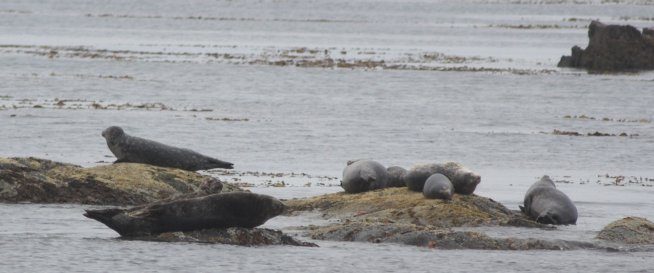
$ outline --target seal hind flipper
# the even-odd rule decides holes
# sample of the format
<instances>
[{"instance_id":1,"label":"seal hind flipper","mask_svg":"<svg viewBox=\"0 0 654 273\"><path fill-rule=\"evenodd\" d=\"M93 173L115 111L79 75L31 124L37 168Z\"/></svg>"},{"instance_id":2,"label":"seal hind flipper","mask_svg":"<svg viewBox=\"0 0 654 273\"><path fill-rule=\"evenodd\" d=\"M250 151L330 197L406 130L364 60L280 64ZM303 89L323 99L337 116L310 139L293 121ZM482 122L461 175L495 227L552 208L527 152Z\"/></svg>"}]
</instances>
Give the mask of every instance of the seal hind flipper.
<instances>
[{"instance_id":1,"label":"seal hind flipper","mask_svg":"<svg viewBox=\"0 0 654 273\"><path fill-rule=\"evenodd\" d=\"M522 213L527 214L526 208L522 206L519 206L519 210L520 209Z\"/></svg>"}]
</instances>

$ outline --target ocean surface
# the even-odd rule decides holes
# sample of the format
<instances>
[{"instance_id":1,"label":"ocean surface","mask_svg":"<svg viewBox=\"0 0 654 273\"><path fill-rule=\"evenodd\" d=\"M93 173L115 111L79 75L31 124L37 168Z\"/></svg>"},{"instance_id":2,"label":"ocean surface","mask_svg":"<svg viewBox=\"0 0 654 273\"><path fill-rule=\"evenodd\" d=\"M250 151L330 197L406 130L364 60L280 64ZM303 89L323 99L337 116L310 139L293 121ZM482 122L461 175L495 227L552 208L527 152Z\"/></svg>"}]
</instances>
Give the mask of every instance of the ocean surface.
<instances>
[{"instance_id":1,"label":"ocean surface","mask_svg":"<svg viewBox=\"0 0 654 273\"><path fill-rule=\"evenodd\" d=\"M575 45L587 46L587 26L591 20L654 28L654 1L482 0L478 1L268 0L125 1L18 0L0 2L0 157L32 156L87 166L107 164L115 160L100 134L107 126L120 125L128 134L188 148L235 163L235 170L207 172L229 182L241 183L253 191L287 199L341 191L338 183L347 160L365 158L408 168L418 163L457 161L483 176L476 192L517 210L527 188L542 175L550 175L579 208L579 223L552 231L512 228L487 228L482 231L497 237L546 238L589 241L608 223L626 216L654 217L654 72L594 74L581 70L556 68L557 61ZM0 272L519 272L654 272L653 251L493 251L428 249L402 245L315 241L320 248L284 247L246 247L184 243L163 243L120 240L117 233L83 216L84 205L0 204ZM263 226L301 236L294 226L325 223L317 214L294 217L277 216Z\"/></svg>"}]
</instances>

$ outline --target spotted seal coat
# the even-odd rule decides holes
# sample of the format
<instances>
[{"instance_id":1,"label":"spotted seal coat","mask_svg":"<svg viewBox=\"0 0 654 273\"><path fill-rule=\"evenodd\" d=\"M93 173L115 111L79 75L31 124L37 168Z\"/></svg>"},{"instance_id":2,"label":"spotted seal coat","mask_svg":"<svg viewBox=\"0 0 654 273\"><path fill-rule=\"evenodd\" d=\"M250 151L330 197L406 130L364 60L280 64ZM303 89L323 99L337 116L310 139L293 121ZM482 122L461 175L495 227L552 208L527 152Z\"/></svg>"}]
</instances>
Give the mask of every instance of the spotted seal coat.
<instances>
[{"instance_id":1,"label":"spotted seal coat","mask_svg":"<svg viewBox=\"0 0 654 273\"><path fill-rule=\"evenodd\" d=\"M533 184L528 190L525 195L523 205L525 206L520 206L521 211L531 218L540 223L558 225L563 225L576 224L578 215L577 208L568 196L556 188L554 183L549 176L545 175L538 181Z\"/></svg>"},{"instance_id":2,"label":"spotted seal coat","mask_svg":"<svg viewBox=\"0 0 654 273\"><path fill-rule=\"evenodd\" d=\"M387 187L388 179L388 174L386 168L378 162L370 160L357 160L355 161L349 161L343 172L343 178L341 182L341 185L346 192L351 193L358 193Z\"/></svg>"},{"instance_id":3,"label":"spotted seal coat","mask_svg":"<svg viewBox=\"0 0 654 273\"><path fill-rule=\"evenodd\" d=\"M231 192L184 199L178 199L167 202L159 202L127 209L120 209L116 208L95 210L86 210L84 216L101 222L125 237L136 236L146 236L165 232L199 230L200 229L238 227L252 228L261 225L269 219L281 214L285 211L285 205L274 197L247 192Z\"/></svg>"},{"instance_id":4,"label":"spotted seal coat","mask_svg":"<svg viewBox=\"0 0 654 273\"><path fill-rule=\"evenodd\" d=\"M122 128L115 126L111 126L103 131L102 135L106 140L108 147L117 159L114 163L127 162L148 164L158 166L176 168L191 171L210 169L217 168L232 169L234 164L219 160L215 158L209 157L188 149L175 147L167 145L154 141L142 138L131 136L125 133Z\"/></svg>"}]
</instances>

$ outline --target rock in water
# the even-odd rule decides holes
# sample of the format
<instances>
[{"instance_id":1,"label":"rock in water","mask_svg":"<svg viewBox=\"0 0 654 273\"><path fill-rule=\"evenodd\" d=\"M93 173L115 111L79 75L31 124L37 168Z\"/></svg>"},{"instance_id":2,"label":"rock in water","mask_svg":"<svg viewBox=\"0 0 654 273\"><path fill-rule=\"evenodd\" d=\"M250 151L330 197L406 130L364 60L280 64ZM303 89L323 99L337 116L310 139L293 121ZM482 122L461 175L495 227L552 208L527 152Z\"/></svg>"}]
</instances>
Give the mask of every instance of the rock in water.
<instances>
[{"instance_id":1,"label":"rock in water","mask_svg":"<svg viewBox=\"0 0 654 273\"><path fill-rule=\"evenodd\" d=\"M116 209L86 210L85 216L101 222L117 232L122 236L146 236L165 232L198 230L203 229L237 227L253 228L284 212L286 206L277 199L270 196L244 192L231 192L200 197L175 200L167 202L159 202L129 209Z\"/></svg>"},{"instance_id":2,"label":"rock in water","mask_svg":"<svg viewBox=\"0 0 654 273\"><path fill-rule=\"evenodd\" d=\"M154 141L132 136L125 134L122 128L115 126L111 126L103 131L102 135L106 140L108 147L117 159L115 163L125 162L140 163L164 167L176 168L191 171L219 168L232 169L234 164L200 154L194 151L187 149L170 146Z\"/></svg>"},{"instance_id":3,"label":"rock in water","mask_svg":"<svg viewBox=\"0 0 654 273\"><path fill-rule=\"evenodd\" d=\"M397 166L392 166L387 168L388 177L388 181L387 186L390 187L405 187L406 185L405 178L407 171L407 170L401 167Z\"/></svg>"},{"instance_id":4,"label":"rock in water","mask_svg":"<svg viewBox=\"0 0 654 273\"><path fill-rule=\"evenodd\" d=\"M526 193L524 199L524 207L520 207L521 211L536 221L544 224L563 225L576 224L578 215L576 207L566 194L557 189L553 181L546 175L531 186Z\"/></svg>"},{"instance_id":5,"label":"rock in water","mask_svg":"<svg viewBox=\"0 0 654 273\"><path fill-rule=\"evenodd\" d=\"M348 162L348 163L343 172L343 177L341 185L346 192L351 193L358 193L387 187L388 179L388 174L386 168L378 162L370 160L356 160L358 161Z\"/></svg>"},{"instance_id":6,"label":"rock in water","mask_svg":"<svg viewBox=\"0 0 654 273\"><path fill-rule=\"evenodd\" d=\"M453 186L449 179L445 176L437 173L430 176L425 183L423 189L423 194L426 198L431 199L436 199L451 200L453 193Z\"/></svg>"},{"instance_id":7,"label":"rock in water","mask_svg":"<svg viewBox=\"0 0 654 273\"><path fill-rule=\"evenodd\" d=\"M628 217L612 222L602 229L597 236L598 239L619 243L632 244L647 244L654 245L654 223L644 218L638 217Z\"/></svg>"},{"instance_id":8,"label":"rock in water","mask_svg":"<svg viewBox=\"0 0 654 273\"><path fill-rule=\"evenodd\" d=\"M472 172L459 163L451 162L443 164L430 164L418 165L409 170L405 178L407 186L410 190L415 191L422 192L426 180L433 174L440 173L447 177L453 185L455 192L459 194L472 194L480 182L480 176Z\"/></svg>"},{"instance_id":9,"label":"rock in water","mask_svg":"<svg viewBox=\"0 0 654 273\"><path fill-rule=\"evenodd\" d=\"M585 68L590 70L611 71L649 69L654 69L654 30L650 29L644 29L642 35L639 30L632 26L626 25L606 25L597 21L592 21L589 26L588 34L589 38L589 43L585 50L577 46L573 46L571 56L562 56L558 66L565 67Z\"/></svg>"}]
</instances>

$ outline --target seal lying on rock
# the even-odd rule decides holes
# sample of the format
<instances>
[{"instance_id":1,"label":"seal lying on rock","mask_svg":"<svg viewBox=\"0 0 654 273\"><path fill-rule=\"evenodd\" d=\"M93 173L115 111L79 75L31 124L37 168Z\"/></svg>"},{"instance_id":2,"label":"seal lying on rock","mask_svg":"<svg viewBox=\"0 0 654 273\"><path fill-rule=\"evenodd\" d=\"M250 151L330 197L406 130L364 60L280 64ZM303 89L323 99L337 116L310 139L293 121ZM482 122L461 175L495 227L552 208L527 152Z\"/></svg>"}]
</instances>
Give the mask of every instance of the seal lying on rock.
<instances>
[{"instance_id":1,"label":"seal lying on rock","mask_svg":"<svg viewBox=\"0 0 654 273\"><path fill-rule=\"evenodd\" d=\"M244 192L232 192L228 193L216 194L201 197L174 200L167 202L156 202L152 204L128 209L116 209L86 210L85 216L103 223L123 236L129 237L136 236L144 236L166 232L179 231L187 231L212 228L242 227L251 228L261 225L269 219L281 214L285 209L285 205L275 198L270 196Z\"/></svg>"},{"instance_id":2,"label":"seal lying on rock","mask_svg":"<svg viewBox=\"0 0 654 273\"><path fill-rule=\"evenodd\" d=\"M521 211L537 222L545 224L562 225L576 224L578 215L576 207L566 194L557 189L554 183L549 176L545 175L531 186L526 193L524 199L524 207L520 206Z\"/></svg>"},{"instance_id":3,"label":"seal lying on rock","mask_svg":"<svg viewBox=\"0 0 654 273\"><path fill-rule=\"evenodd\" d=\"M443 164L427 164L415 166L406 173L405 180L408 188L413 191L421 192L427 179L433 174L439 173L449 178L454 188L454 191L459 194L472 194L477 186L480 182L480 176L472 172L459 163L451 162Z\"/></svg>"},{"instance_id":4,"label":"seal lying on rock","mask_svg":"<svg viewBox=\"0 0 654 273\"><path fill-rule=\"evenodd\" d=\"M200 154L192 150L170 146L154 141L132 136L125 134L122 128L115 126L110 126L102 132L102 136L106 139L108 147L117 158L114 163L126 162L141 163L164 167L169 167L192 171L218 168L233 169L233 164Z\"/></svg>"},{"instance_id":5,"label":"seal lying on rock","mask_svg":"<svg viewBox=\"0 0 654 273\"><path fill-rule=\"evenodd\" d=\"M378 162L370 160L358 160L356 161L349 161L343 172L343 178L341 182L341 185L346 192L351 193L356 193L383 188L387 187L388 175L386 168Z\"/></svg>"},{"instance_id":6,"label":"seal lying on rock","mask_svg":"<svg viewBox=\"0 0 654 273\"><path fill-rule=\"evenodd\" d=\"M423 188L423 194L426 198L431 199L436 199L451 200L453 193L453 186L450 180L445 176L441 174L437 173L430 176L426 181Z\"/></svg>"},{"instance_id":7,"label":"seal lying on rock","mask_svg":"<svg viewBox=\"0 0 654 273\"><path fill-rule=\"evenodd\" d=\"M392 166L387 168L388 177L387 186L388 187L405 187L406 185L404 178L407 172L407 170L401 167L397 166Z\"/></svg>"}]
</instances>

